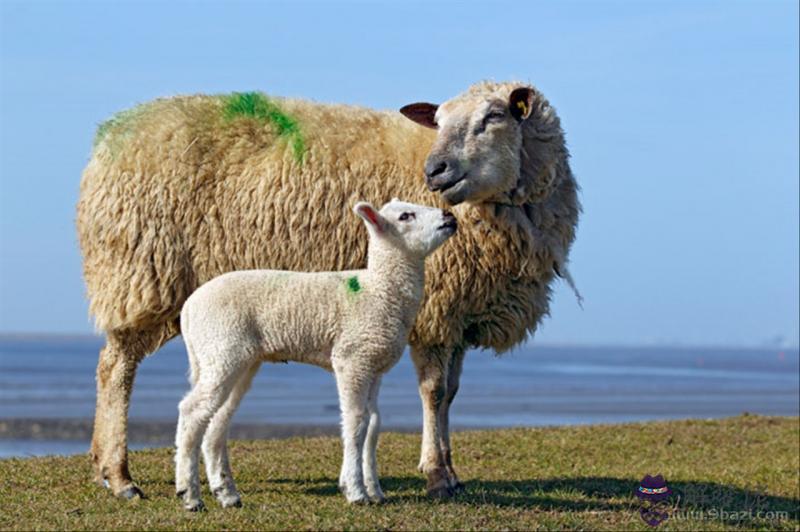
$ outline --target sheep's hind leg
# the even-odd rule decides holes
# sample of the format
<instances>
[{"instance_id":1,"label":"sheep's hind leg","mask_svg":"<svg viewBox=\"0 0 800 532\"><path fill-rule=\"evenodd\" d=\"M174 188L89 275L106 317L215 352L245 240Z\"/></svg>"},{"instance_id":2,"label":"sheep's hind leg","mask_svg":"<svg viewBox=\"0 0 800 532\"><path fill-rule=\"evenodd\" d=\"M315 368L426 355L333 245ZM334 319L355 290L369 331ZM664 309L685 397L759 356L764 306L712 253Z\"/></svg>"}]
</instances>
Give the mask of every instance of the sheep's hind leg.
<instances>
[{"instance_id":1,"label":"sheep's hind leg","mask_svg":"<svg viewBox=\"0 0 800 532\"><path fill-rule=\"evenodd\" d=\"M370 501L365 487L362 466L362 459L369 421L367 414L367 404L370 387L373 379L358 375L343 368L338 368L334 365L342 418L343 461L339 481L339 486L349 503L363 504Z\"/></svg>"},{"instance_id":2,"label":"sheep's hind leg","mask_svg":"<svg viewBox=\"0 0 800 532\"><path fill-rule=\"evenodd\" d=\"M380 485L377 468L377 460L376 453L378 440L380 429L380 417L377 402L381 382L381 378L379 375L372 384L369 391L367 406L369 418L369 421L363 454L363 471L364 483L371 502L376 503L382 503L385 499Z\"/></svg>"},{"instance_id":3,"label":"sheep's hind leg","mask_svg":"<svg viewBox=\"0 0 800 532\"><path fill-rule=\"evenodd\" d=\"M230 466L227 444L229 424L244 395L249 389L261 363L257 362L247 369L235 384L230 396L212 418L202 442L202 448L209 486L212 492L223 508L230 507L241 507L241 498L234 481Z\"/></svg>"},{"instance_id":4,"label":"sheep's hind leg","mask_svg":"<svg viewBox=\"0 0 800 532\"><path fill-rule=\"evenodd\" d=\"M143 492L136 486L129 473L127 440L128 414L131 393L138 365L143 358L157 349L177 333L177 328L171 324L165 324L152 329L142 330L108 331L106 345L100 352L97 369L97 400L93 435L90 453L94 462L95 474L95 481L110 488L116 496L127 499L144 497Z\"/></svg>"},{"instance_id":5,"label":"sheep's hind leg","mask_svg":"<svg viewBox=\"0 0 800 532\"><path fill-rule=\"evenodd\" d=\"M175 473L177 478L175 483L177 496L183 500L184 508L190 511L199 511L205 509L201 498L198 462L201 439L215 413L221 408L241 374L241 368L216 368L220 372L208 371L201 372L199 380L179 405L180 413L176 437Z\"/></svg>"}]
</instances>

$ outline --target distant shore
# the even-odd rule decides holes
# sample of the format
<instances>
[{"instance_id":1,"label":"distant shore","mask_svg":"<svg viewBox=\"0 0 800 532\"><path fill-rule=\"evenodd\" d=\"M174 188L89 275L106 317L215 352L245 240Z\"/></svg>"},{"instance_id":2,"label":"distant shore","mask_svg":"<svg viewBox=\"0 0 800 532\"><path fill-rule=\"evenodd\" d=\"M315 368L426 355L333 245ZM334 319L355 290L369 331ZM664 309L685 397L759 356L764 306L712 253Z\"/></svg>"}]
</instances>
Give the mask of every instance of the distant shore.
<instances>
[{"instance_id":1,"label":"distant shore","mask_svg":"<svg viewBox=\"0 0 800 532\"><path fill-rule=\"evenodd\" d=\"M13 419L0 419L0 440L46 440L83 441L92 439L93 420L84 418L72 419L55 419L41 418L37 419L15 418ZM338 425L286 424L233 424L231 428L231 438L245 440L268 439L277 439L301 436L337 435L339 431ZM129 441L154 445L169 445L174 440L176 423L162 420L130 420L129 425ZM390 428L395 432L411 432L410 428Z\"/></svg>"},{"instance_id":2,"label":"distant shore","mask_svg":"<svg viewBox=\"0 0 800 532\"><path fill-rule=\"evenodd\" d=\"M800 352L772 349L763 350L572 347L536 346L523 347L500 358L477 351L469 353L451 415L453 430L522 427L608 424L673 419L718 419L747 412L777 416L798 416ZM0 335L0 457L86 453L92 436L96 400L95 364L100 338L56 336L36 339ZM300 364L265 364L235 416L232 437L241 441L338 434L339 406L334 377L318 368ZM129 442L132 449L173 446L178 404L188 388L187 357L182 342L170 342L156 355L145 359L139 369L131 401ZM404 356L383 381L380 400L383 427L393 432L420 432L422 423L416 371L409 356Z\"/></svg>"}]
</instances>

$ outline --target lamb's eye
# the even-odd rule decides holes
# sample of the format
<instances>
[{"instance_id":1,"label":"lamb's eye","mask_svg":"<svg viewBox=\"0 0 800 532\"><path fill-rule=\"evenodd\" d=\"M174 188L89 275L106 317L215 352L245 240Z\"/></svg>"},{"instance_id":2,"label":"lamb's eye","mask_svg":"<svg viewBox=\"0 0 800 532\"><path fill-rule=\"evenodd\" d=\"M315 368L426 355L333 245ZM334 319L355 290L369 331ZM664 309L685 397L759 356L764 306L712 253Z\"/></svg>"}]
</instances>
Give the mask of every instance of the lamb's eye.
<instances>
[{"instance_id":1,"label":"lamb's eye","mask_svg":"<svg viewBox=\"0 0 800 532\"><path fill-rule=\"evenodd\" d=\"M414 218L415 214L414 213L404 212L398 217L399 221L403 221L404 222Z\"/></svg>"}]
</instances>

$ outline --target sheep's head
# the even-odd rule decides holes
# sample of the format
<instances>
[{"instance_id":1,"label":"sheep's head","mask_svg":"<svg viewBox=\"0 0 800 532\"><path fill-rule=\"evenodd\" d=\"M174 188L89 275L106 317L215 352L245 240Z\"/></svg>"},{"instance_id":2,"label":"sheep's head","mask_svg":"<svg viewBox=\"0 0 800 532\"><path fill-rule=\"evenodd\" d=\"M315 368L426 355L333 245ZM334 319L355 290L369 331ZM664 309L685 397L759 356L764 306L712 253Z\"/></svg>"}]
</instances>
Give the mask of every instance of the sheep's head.
<instances>
[{"instance_id":1,"label":"sheep's head","mask_svg":"<svg viewBox=\"0 0 800 532\"><path fill-rule=\"evenodd\" d=\"M463 94L439 106L427 103L410 104L399 110L403 115L424 126L438 129L438 135L425 164L425 180L431 191L439 191L445 200L453 205L463 202L477 203L491 201L521 203L529 200L543 179L549 187L556 176L555 168L561 149L553 150L545 144L554 140L559 148L563 147L563 139L558 121L545 99L532 87L506 83L500 84L487 82L475 85Z\"/></svg>"},{"instance_id":2,"label":"sheep's head","mask_svg":"<svg viewBox=\"0 0 800 532\"><path fill-rule=\"evenodd\" d=\"M416 258L423 258L431 253L457 231L457 223L455 217L449 212L437 208L422 206L393 199L378 211L370 203L358 202L353 211L363 219L370 233L371 242L377 239Z\"/></svg>"}]
</instances>

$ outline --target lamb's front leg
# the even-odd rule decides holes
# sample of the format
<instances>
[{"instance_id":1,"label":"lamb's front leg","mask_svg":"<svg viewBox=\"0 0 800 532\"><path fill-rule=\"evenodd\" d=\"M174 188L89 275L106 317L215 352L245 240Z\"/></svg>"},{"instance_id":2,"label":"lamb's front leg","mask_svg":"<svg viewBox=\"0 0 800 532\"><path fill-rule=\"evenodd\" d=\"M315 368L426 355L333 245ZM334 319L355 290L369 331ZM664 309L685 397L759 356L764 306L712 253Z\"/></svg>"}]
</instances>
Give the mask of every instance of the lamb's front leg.
<instances>
[{"instance_id":1,"label":"lamb's front leg","mask_svg":"<svg viewBox=\"0 0 800 532\"><path fill-rule=\"evenodd\" d=\"M369 420L367 413L367 404L370 387L373 379L358 375L346 368L342 369L334 367L339 396L342 419L343 460L339 482L339 486L349 503L368 503L369 498L363 481L362 458Z\"/></svg>"},{"instance_id":2,"label":"lamb's front leg","mask_svg":"<svg viewBox=\"0 0 800 532\"><path fill-rule=\"evenodd\" d=\"M369 497L372 502L379 503L383 502L385 498L380 485L377 467L376 451L380 429L380 416L377 403L378 395L382 377L378 376L371 385L368 397L367 410L368 408L369 421L363 455L363 473L364 483Z\"/></svg>"},{"instance_id":3,"label":"lamb's front leg","mask_svg":"<svg viewBox=\"0 0 800 532\"><path fill-rule=\"evenodd\" d=\"M211 421L203 439L202 448L209 486L212 492L223 508L230 507L241 507L241 498L234 481L229 462L227 444L229 424L244 395L251 386L253 379L262 363L258 362L243 372L227 400L214 416Z\"/></svg>"}]
</instances>

